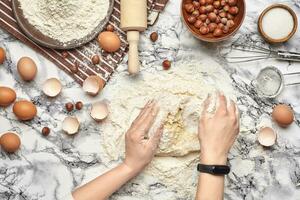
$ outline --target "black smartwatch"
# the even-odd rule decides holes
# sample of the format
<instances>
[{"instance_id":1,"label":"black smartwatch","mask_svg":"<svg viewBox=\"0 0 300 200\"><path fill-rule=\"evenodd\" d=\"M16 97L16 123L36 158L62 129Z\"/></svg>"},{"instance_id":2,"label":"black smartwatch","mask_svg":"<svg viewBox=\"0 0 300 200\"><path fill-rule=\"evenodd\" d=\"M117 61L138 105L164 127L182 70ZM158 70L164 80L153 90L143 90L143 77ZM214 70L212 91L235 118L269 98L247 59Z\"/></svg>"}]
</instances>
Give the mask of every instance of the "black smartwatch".
<instances>
[{"instance_id":1,"label":"black smartwatch","mask_svg":"<svg viewBox=\"0 0 300 200\"><path fill-rule=\"evenodd\" d=\"M230 170L230 167L226 165L210 165L198 164L197 166L197 170L200 172L204 173L208 173L214 175L225 175L229 174Z\"/></svg>"}]
</instances>

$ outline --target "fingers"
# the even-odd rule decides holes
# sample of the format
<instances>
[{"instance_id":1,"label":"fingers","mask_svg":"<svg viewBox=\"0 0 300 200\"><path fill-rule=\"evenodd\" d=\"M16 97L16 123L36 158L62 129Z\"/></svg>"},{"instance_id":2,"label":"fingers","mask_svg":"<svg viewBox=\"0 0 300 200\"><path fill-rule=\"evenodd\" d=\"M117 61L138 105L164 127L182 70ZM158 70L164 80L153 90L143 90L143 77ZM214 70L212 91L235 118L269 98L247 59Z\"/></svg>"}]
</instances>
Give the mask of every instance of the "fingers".
<instances>
[{"instance_id":1,"label":"fingers","mask_svg":"<svg viewBox=\"0 0 300 200\"><path fill-rule=\"evenodd\" d=\"M147 109L141 118L140 119L138 123L137 121L137 126L140 131L137 132L143 132L142 135L143 136L147 133L153 124L157 115L159 111L159 108L157 104L155 102L151 107L151 109Z\"/></svg>"},{"instance_id":2,"label":"fingers","mask_svg":"<svg viewBox=\"0 0 300 200\"><path fill-rule=\"evenodd\" d=\"M153 99L148 101L140 112L138 116L136 118L133 123L136 123L145 112L149 107L151 107L152 102L153 104Z\"/></svg>"},{"instance_id":3,"label":"fingers","mask_svg":"<svg viewBox=\"0 0 300 200\"><path fill-rule=\"evenodd\" d=\"M216 113L220 115L226 115L228 111L227 110L227 102L226 98L223 94L219 94L219 107L217 109Z\"/></svg>"},{"instance_id":4,"label":"fingers","mask_svg":"<svg viewBox=\"0 0 300 200\"><path fill-rule=\"evenodd\" d=\"M231 115L236 115L236 105L233 100L230 100L230 105L228 109L228 111L230 114Z\"/></svg>"},{"instance_id":5,"label":"fingers","mask_svg":"<svg viewBox=\"0 0 300 200\"><path fill-rule=\"evenodd\" d=\"M211 101L211 97L210 94L209 94L203 103L202 117L206 115L207 111Z\"/></svg>"},{"instance_id":6,"label":"fingers","mask_svg":"<svg viewBox=\"0 0 300 200\"><path fill-rule=\"evenodd\" d=\"M164 127L162 124L156 131L153 136L149 139L148 144L152 149L152 150L156 150L158 148L160 141L163 131Z\"/></svg>"}]
</instances>

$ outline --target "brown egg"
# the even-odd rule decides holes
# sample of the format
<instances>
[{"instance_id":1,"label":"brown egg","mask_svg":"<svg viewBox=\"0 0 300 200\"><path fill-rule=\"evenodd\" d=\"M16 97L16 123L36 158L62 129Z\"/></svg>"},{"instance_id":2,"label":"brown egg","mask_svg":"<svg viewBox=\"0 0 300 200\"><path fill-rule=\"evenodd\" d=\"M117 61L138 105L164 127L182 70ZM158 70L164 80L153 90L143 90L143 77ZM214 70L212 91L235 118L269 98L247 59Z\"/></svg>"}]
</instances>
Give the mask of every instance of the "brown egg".
<instances>
[{"instance_id":1,"label":"brown egg","mask_svg":"<svg viewBox=\"0 0 300 200\"><path fill-rule=\"evenodd\" d=\"M0 137L0 142L1 148L5 151L9 153L13 153L17 151L19 149L21 142L19 136L17 134L9 132L5 133Z\"/></svg>"},{"instance_id":2,"label":"brown egg","mask_svg":"<svg viewBox=\"0 0 300 200\"><path fill-rule=\"evenodd\" d=\"M34 79L37 73L37 67L35 63L31 58L27 57L23 57L18 61L17 66L18 72L23 80L26 81L30 81Z\"/></svg>"},{"instance_id":3,"label":"brown egg","mask_svg":"<svg viewBox=\"0 0 300 200\"><path fill-rule=\"evenodd\" d=\"M290 125L294 120L294 116L293 111L288 105L280 104L273 108L272 116L273 120L277 122L279 126L284 127L286 127Z\"/></svg>"},{"instance_id":4,"label":"brown egg","mask_svg":"<svg viewBox=\"0 0 300 200\"><path fill-rule=\"evenodd\" d=\"M6 53L4 49L0 47L0 64L3 64L5 60L6 56Z\"/></svg>"},{"instance_id":5,"label":"brown egg","mask_svg":"<svg viewBox=\"0 0 300 200\"><path fill-rule=\"evenodd\" d=\"M16 97L16 94L14 90L10 88L6 87L0 87L0 106L2 107L6 107L8 106L15 101Z\"/></svg>"},{"instance_id":6,"label":"brown egg","mask_svg":"<svg viewBox=\"0 0 300 200\"><path fill-rule=\"evenodd\" d=\"M105 51L110 53L115 52L118 50L119 50L121 43L120 39L116 33L108 31L103 31L105 32L100 33L98 37L98 41L101 48Z\"/></svg>"},{"instance_id":7,"label":"brown egg","mask_svg":"<svg viewBox=\"0 0 300 200\"><path fill-rule=\"evenodd\" d=\"M13 111L17 118L20 120L24 121L33 119L36 115L37 113L37 109L35 105L32 102L24 100L20 100L15 103L13 107Z\"/></svg>"}]
</instances>

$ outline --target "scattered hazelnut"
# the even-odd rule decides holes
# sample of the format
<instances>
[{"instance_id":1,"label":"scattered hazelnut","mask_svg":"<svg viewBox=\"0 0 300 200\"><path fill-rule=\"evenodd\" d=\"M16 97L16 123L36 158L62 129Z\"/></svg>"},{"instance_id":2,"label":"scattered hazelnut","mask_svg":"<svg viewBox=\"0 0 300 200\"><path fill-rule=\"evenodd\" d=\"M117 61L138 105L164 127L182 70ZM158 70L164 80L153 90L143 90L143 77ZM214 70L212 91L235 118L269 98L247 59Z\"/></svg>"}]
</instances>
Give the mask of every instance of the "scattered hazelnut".
<instances>
[{"instance_id":1,"label":"scattered hazelnut","mask_svg":"<svg viewBox=\"0 0 300 200\"><path fill-rule=\"evenodd\" d=\"M62 55L63 58L67 58L69 55L70 54L66 51L64 51L63 50Z\"/></svg>"},{"instance_id":2,"label":"scattered hazelnut","mask_svg":"<svg viewBox=\"0 0 300 200\"><path fill-rule=\"evenodd\" d=\"M76 73L80 70L78 70L79 66L78 62L73 63L75 64L69 69L74 73Z\"/></svg>"},{"instance_id":3,"label":"scattered hazelnut","mask_svg":"<svg viewBox=\"0 0 300 200\"><path fill-rule=\"evenodd\" d=\"M114 26L110 24L108 26L107 24L106 30L112 32L114 31Z\"/></svg>"},{"instance_id":4,"label":"scattered hazelnut","mask_svg":"<svg viewBox=\"0 0 300 200\"><path fill-rule=\"evenodd\" d=\"M91 61L92 59L92 63L95 65L99 64L100 62L100 57L97 55L93 55Z\"/></svg>"},{"instance_id":5,"label":"scattered hazelnut","mask_svg":"<svg viewBox=\"0 0 300 200\"><path fill-rule=\"evenodd\" d=\"M213 36L218 37L220 37L222 34L222 29L218 28L216 28L213 33Z\"/></svg>"},{"instance_id":6,"label":"scattered hazelnut","mask_svg":"<svg viewBox=\"0 0 300 200\"><path fill-rule=\"evenodd\" d=\"M164 71L165 70L169 70L171 66L171 62L168 60L164 60L162 64L163 66Z\"/></svg>"},{"instance_id":7,"label":"scattered hazelnut","mask_svg":"<svg viewBox=\"0 0 300 200\"><path fill-rule=\"evenodd\" d=\"M69 102L65 104L65 107L68 112L71 112L74 108L74 107L73 103Z\"/></svg>"},{"instance_id":8,"label":"scattered hazelnut","mask_svg":"<svg viewBox=\"0 0 300 200\"><path fill-rule=\"evenodd\" d=\"M193 4L191 3L186 4L184 6L185 10L189 13L191 13L195 10Z\"/></svg>"},{"instance_id":9,"label":"scattered hazelnut","mask_svg":"<svg viewBox=\"0 0 300 200\"><path fill-rule=\"evenodd\" d=\"M194 24L196 21L197 20L195 16L189 16L187 20L189 23Z\"/></svg>"},{"instance_id":10,"label":"scattered hazelnut","mask_svg":"<svg viewBox=\"0 0 300 200\"><path fill-rule=\"evenodd\" d=\"M208 27L204 26L202 26L199 31L200 31L201 34L205 35L209 33L209 31Z\"/></svg>"},{"instance_id":11,"label":"scattered hazelnut","mask_svg":"<svg viewBox=\"0 0 300 200\"><path fill-rule=\"evenodd\" d=\"M75 106L77 110L81 110L83 106L83 103L81 101L77 101L79 102L76 102Z\"/></svg>"},{"instance_id":12,"label":"scattered hazelnut","mask_svg":"<svg viewBox=\"0 0 300 200\"><path fill-rule=\"evenodd\" d=\"M152 42L156 42L158 38L158 33L157 32L153 32L150 34L150 38Z\"/></svg>"},{"instance_id":13,"label":"scattered hazelnut","mask_svg":"<svg viewBox=\"0 0 300 200\"><path fill-rule=\"evenodd\" d=\"M237 5L237 0L228 0L228 4L231 6L233 6Z\"/></svg>"},{"instance_id":14,"label":"scattered hazelnut","mask_svg":"<svg viewBox=\"0 0 300 200\"><path fill-rule=\"evenodd\" d=\"M47 127L43 127L42 132L43 137L44 136L48 136L50 133L50 129Z\"/></svg>"}]
</instances>

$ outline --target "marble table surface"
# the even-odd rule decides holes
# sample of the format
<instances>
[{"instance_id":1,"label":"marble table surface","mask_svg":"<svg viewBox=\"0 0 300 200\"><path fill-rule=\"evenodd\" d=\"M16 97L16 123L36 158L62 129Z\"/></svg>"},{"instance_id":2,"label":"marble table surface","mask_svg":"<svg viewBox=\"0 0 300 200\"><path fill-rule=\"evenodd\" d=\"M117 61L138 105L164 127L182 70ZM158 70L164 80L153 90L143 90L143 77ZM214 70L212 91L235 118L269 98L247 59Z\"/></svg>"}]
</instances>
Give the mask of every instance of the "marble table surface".
<instances>
[{"instance_id":1,"label":"marble table surface","mask_svg":"<svg viewBox=\"0 0 300 200\"><path fill-rule=\"evenodd\" d=\"M20 134L22 141L21 149L17 153L9 155L0 150L0 200L53 200L69 192L76 187L99 175L110 168L101 162L101 155L99 142L101 126L90 118L88 114L89 104L104 98L111 84L120 77L127 76L126 69L126 57L120 65L114 76L104 90L104 94L94 98L86 96L79 85L53 64L9 35L4 31L0 29L0 45L6 49L8 59L0 68L0 84L12 87L16 89L18 97L30 99L38 106L38 116L33 121L24 123L17 121L10 108L0 110L0 133L7 131L14 131ZM231 75L235 89L239 92L238 101L244 133L238 137L229 157L232 168L232 172L226 179L225 200L232 200L246 199L251 200L300 200L300 95L298 86L286 87L278 98L271 100L259 98L248 84L264 66L274 65L279 68L283 73L300 71L300 63L280 62L273 60L265 60L243 64L229 64L220 59L216 50L219 44L207 44L194 39L180 20L180 0L171 0L155 25L151 27L143 34L140 49L140 55L143 62L143 70L157 70L153 65L158 65L166 58L173 62L187 58L204 59L208 58L213 59L221 65ZM264 120L271 122L270 115L273 105L279 102L290 104L294 109L296 118L295 123L285 130L273 124L278 133L277 143L271 148L267 149L260 146L256 140L259 123ZM262 40L257 30L257 21L259 13L266 7L272 3L281 2L291 6L300 17L300 0L279 1L269 0L248 0L247 5L247 15L244 23L237 35L232 38L228 43L238 40L242 43ZM66 136L61 129L61 122L67 114L64 110L64 104L69 101L75 102L79 100L85 102L84 110L75 113L82 119L80 133L73 137ZM32 83L26 83L20 80L16 70L16 63L21 56L30 56L36 61L39 71L37 78ZM158 184L153 193L149 187L147 196L140 197L132 188L131 192L118 192L112 199L158 199L164 200L177 199L176 192L167 189L160 189ZM47 99L41 92L41 86L44 80L49 77L58 77L64 85L63 93L55 99ZM296 51L300 51L300 30L289 42L275 47ZM159 40L153 44L149 41L149 34L156 30L159 34ZM40 130L47 125L52 131L48 137L43 137ZM166 191L172 194L164 198ZM290 81L297 81L297 77L293 77Z\"/></svg>"}]
</instances>

